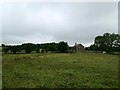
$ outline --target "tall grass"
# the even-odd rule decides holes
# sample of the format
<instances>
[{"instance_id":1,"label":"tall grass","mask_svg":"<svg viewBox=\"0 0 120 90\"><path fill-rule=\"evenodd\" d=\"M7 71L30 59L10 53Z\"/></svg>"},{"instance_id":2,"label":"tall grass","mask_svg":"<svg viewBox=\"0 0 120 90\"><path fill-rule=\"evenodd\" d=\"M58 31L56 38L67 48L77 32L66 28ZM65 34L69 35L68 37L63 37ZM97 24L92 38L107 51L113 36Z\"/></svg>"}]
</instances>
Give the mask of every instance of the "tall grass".
<instances>
[{"instance_id":1,"label":"tall grass","mask_svg":"<svg viewBox=\"0 0 120 90\"><path fill-rule=\"evenodd\" d=\"M19 87L28 88L74 88L114 88L118 87L118 57L117 55L113 55L98 53L80 53L70 54L64 53L66 54L55 53L51 53L53 54L4 54L3 57L3 88L21 88Z\"/></svg>"}]
</instances>

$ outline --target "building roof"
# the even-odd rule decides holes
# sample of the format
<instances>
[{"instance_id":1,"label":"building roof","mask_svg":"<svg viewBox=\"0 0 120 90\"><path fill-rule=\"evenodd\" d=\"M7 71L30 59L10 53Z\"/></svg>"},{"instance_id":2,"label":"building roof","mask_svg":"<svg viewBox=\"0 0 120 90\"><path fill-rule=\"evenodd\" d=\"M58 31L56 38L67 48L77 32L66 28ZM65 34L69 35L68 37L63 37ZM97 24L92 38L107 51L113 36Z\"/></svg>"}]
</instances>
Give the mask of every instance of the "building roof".
<instances>
[{"instance_id":1,"label":"building roof","mask_svg":"<svg viewBox=\"0 0 120 90\"><path fill-rule=\"evenodd\" d=\"M85 47L81 44L75 44L74 47L76 46L80 46Z\"/></svg>"}]
</instances>

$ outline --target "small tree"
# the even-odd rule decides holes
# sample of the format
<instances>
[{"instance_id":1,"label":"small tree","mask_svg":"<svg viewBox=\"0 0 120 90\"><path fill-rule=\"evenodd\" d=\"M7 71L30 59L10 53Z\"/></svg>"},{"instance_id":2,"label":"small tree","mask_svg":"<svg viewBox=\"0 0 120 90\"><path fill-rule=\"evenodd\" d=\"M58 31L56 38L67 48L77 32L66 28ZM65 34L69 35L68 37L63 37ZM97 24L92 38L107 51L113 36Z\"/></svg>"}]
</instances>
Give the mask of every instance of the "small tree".
<instances>
[{"instance_id":1,"label":"small tree","mask_svg":"<svg viewBox=\"0 0 120 90\"><path fill-rule=\"evenodd\" d=\"M35 45L31 43L26 43L28 44L23 44L22 46L26 53L30 53L35 50Z\"/></svg>"},{"instance_id":2,"label":"small tree","mask_svg":"<svg viewBox=\"0 0 120 90\"><path fill-rule=\"evenodd\" d=\"M35 50L38 54L40 51L40 44L36 44L35 46Z\"/></svg>"},{"instance_id":3,"label":"small tree","mask_svg":"<svg viewBox=\"0 0 120 90\"><path fill-rule=\"evenodd\" d=\"M58 43L58 48L59 52L63 52L64 53L68 51L68 46L67 42L61 41Z\"/></svg>"}]
</instances>

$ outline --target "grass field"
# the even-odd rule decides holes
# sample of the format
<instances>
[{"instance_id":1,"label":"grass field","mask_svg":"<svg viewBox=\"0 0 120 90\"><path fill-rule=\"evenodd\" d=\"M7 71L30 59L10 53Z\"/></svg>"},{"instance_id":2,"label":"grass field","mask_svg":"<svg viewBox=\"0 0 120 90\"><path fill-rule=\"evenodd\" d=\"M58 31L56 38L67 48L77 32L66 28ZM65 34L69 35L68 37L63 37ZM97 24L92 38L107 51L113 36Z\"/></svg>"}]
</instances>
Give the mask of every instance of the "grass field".
<instances>
[{"instance_id":1,"label":"grass field","mask_svg":"<svg viewBox=\"0 0 120 90\"><path fill-rule=\"evenodd\" d=\"M118 56L116 55L105 54L99 53L85 53L67 54L54 53L50 54L3 54L2 64L3 74L3 88L50 88L114 88L118 87Z\"/></svg>"}]
</instances>

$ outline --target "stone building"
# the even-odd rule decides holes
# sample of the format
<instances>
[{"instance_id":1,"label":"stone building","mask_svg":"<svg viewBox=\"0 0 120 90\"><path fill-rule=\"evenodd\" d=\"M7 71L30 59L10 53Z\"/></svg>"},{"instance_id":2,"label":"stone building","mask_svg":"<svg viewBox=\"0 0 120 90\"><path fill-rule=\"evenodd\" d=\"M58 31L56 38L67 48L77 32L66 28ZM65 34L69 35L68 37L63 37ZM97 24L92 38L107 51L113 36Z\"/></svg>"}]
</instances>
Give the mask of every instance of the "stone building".
<instances>
[{"instance_id":1,"label":"stone building","mask_svg":"<svg viewBox=\"0 0 120 90\"><path fill-rule=\"evenodd\" d=\"M69 51L77 52L81 52L85 50L84 46L81 44L74 43L76 44L72 47L69 47Z\"/></svg>"},{"instance_id":2,"label":"stone building","mask_svg":"<svg viewBox=\"0 0 120 90\"><path fill-rule=\"evenodd\" d=\"M78 44L76 42L74 47L76 52L80 52L85 50L83 45L82 44Z\"/></svg>"}]
</instances>

